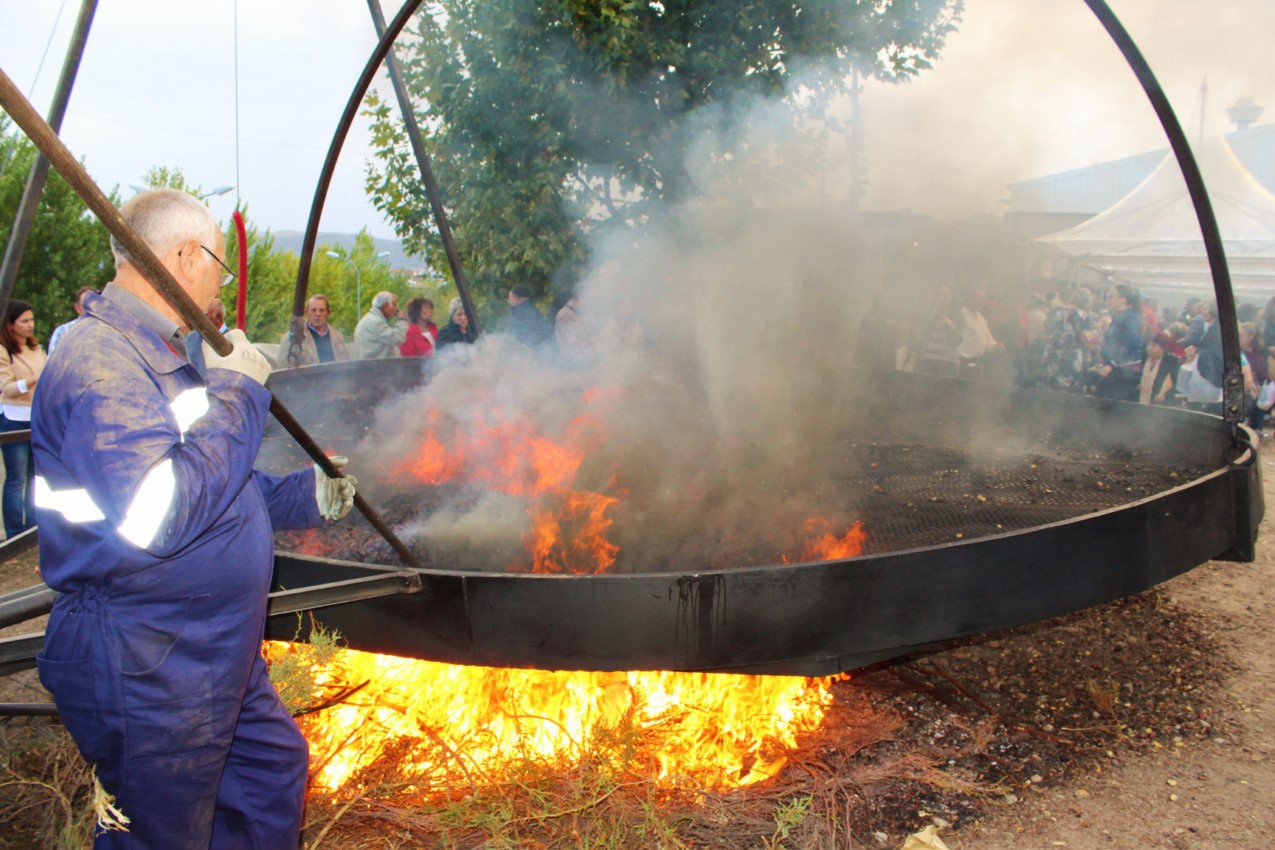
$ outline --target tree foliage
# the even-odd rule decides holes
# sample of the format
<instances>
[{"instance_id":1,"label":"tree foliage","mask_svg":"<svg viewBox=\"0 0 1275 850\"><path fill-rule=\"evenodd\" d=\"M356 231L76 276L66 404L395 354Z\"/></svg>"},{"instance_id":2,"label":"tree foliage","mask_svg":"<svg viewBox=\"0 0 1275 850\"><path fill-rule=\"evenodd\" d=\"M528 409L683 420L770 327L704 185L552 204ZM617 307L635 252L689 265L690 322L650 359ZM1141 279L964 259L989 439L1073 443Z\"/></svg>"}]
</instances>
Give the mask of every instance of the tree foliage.
<instances>
[{"instance_id":1,"label":"tree foliage","mask_svg":"<svg viewBox=\"0 0 1275 850\"><path fill-rule=\"evenodd\" d=\"M750 95L781 95L798 67L811 67L805 85L839 88L850 65L883 78L904 79L928 67L957 22L963 0L441 0L428 2L397 51L469 277L477 290L490 297L517 283L543 294L578 273L585 259L584 235L598 228L641 224L657 211L657 202L684 197L690 188L683 157L705 112L727 125L746 107ZM367 186L375 204L391 218L410 253L424 253L436 269L446 266L404 127L391 106L373 96L365 107L373 119L377 162L368 168Z\"/></svg>"},{"instance_id":2,"label":"tree foliage","mask_svg":"<svg viewBox=\"0 0 1275 850\"><path fill-rule=\"evenodd\" d=\"M76 293L84 286L101 287L113 277L114 264L109 245L109 235L61 176L51 168L18 271L13 297L31 302L37 323L37 336L44 340L56 326L75 317L73 306ZM13 127L7 117L0 113L0 253L7 246L36 151L35 146Z\"/></svg>"}]
</instances>

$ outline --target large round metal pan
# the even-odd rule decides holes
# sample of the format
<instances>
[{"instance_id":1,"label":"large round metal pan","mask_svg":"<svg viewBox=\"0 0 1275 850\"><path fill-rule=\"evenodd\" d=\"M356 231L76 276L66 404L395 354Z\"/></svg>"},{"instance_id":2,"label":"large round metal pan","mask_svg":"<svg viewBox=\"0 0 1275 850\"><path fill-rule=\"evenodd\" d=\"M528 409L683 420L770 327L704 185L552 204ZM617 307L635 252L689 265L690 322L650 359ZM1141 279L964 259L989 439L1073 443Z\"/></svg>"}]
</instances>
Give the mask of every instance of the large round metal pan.
<instances>
[{"instance_id":1,"label":"large round metal pan","mask_svg":"<svg viewBox=\"0 0 1275 850\"><path fill-rule=\"evenodd\" d=\"M419 570L422 591L315 609L314 621L338 629L352 648L453 663L546 669L723 671L821 675L852 669L945 640L1044 619L1140 592L1212 559L1250 560L1263 509L1259 472L1252 449L1235 450L1231 426L1216 417L1180 410L892 372L853 395L861 400L846 417L849 428L877 424L870 438L943 444L958 453L964 440L1031 442L1062 433L1078 446L1135 445L1169 469L1185 470L1176 485L1114 507L1100 505L1064 520L930 546L881 552L839 561L716 569L689 562L662 573L566 576L479 572L462 568ZM305 424L338 444L357 435L377 397L426 379L419 361L343 363L275 373L269 386L295 411L322 388L346 387L324 407L323 421ZM314 558L281 551L276 554L277 585L288 590L394 572L400 568ZM296 615L271 618L269 636L292 639L299 627Z\"/></svg>"}]
</instances>

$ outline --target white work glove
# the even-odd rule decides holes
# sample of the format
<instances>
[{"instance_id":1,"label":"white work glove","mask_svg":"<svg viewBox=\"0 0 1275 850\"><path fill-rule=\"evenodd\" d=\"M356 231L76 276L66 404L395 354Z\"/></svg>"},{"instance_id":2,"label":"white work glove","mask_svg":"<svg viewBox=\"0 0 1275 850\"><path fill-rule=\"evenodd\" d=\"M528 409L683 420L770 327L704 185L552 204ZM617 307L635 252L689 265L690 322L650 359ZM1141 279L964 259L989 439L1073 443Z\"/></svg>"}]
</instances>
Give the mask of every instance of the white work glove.
<instances>
[{"instance_id":1,"label":"white work glove","mask_svg":"<svg viewBox=\"0 0 1275 850\"><path fill-rule=\"evenodd\" d=\"M241 329L232 329L224 335L234 348L227 356L223 357L215 352L205 339L203 343L203 352L206 366L209 370L216 368L227 369L241 373L264 385L271 371L270 364L265 358L248 340Z\"/></svg>"},{"instance_id":2,"label":"white work glove","mask_svg":"<svg viewBox=\"0 0 1275 850\"><path fill-rule=\"evenodd\" d=\"M344 478L332 478L325 474L319 464L314 464L316 479L316 500L320 514L327 520L336 521L347 515L352 507L356 491L357 479L347 474ZM341 456L331 456L330 459L336 468L348 464L348 458Z\"/></svg>"}]
</instances>

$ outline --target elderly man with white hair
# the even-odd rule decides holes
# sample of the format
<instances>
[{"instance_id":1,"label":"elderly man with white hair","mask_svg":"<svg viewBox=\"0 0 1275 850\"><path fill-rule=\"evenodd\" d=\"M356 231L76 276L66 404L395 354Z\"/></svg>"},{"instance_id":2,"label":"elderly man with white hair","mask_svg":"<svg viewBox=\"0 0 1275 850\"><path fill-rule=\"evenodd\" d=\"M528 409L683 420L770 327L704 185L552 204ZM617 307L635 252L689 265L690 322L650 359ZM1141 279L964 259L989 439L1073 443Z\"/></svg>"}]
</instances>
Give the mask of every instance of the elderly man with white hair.
<instances>
[{"instance_id":1,"label":"elderly man with white hair","mask_svg":"<svg viewBox=\"0 0 1275 850\"><path fill-rule=\"evenodd\" d=\"M32 430L41 573L58 593L36 664L66 726L115 808L101 807L95 848L295 848L298 843L308 762L306 742L269 681L260 649L272 570L274 528L310 528L345 515L353 498L353 479L331 480L315 468L280 477L253 471L271 398L264 384L271 368L238 329L226 335L234 350L222 357L205 344L206 382L184 356L182 317L156 292L126 249L112 239L117 275L101 294L85 295L83 317L68 329L34 396ZM121 208L121 216L202 310L232 277L224 266L224 237L205 206L187 193L165 189L138 193Z\"/></svg>"},{"instance_id":2,"label":"elderly man with white hair","mask_svg":"<svg viewBox=\"0 0 1275 850\"><path fill-rule=\"evenodd\" d=\"M354 336L357 355L360 359L384 359L400 357L399 347L407 338L408 326L404 323L399 323L395 320L398 313L398 300L396 295L387 291L382 291L373 298L372 305L367 314L361 318L356 327Z\"/></svg>"}]
</instances>

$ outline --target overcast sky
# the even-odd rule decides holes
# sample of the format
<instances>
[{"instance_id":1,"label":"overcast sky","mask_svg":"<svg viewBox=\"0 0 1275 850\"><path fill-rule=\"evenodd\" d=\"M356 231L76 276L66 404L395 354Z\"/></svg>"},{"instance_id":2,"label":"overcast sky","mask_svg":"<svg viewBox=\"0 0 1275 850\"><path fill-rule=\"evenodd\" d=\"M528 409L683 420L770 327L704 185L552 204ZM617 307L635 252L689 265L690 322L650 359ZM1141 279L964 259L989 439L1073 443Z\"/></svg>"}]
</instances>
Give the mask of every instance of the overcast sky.
<instances>
[{"instance_id":1,"label":"overcast sky","mask_svg":"<svg viewBox=\"0 0 1275 850\"><path fill-rule=\"evenodd\" d=\"M178 167L204 189L233 183L255 222L278 231L303 229L326 149L347 97L376 40L364 0L258 0L238 3L239 157L236 163L234 0L101 0L61 135L105 190L118 185L126 196L152 165ZM1002 211L1007 183L1166 145L1152 111L1119 54L1081 0L968 0L964 20L935 69L901 88L870 83L864 97L869 207L913 209L941 214ZM1269 109L1261 123L1275 120L1275 1L1258 0L1110 0L1168 91L1184 123L1198 121L1199 85L1208 78L1210 113L1224 123L1224 107L1248 95ZM43 113L47 110L79 8L78 0L0 0L0 65ZM363 195L363 171L371 146L362 121L350 135L326 205L322 229L393 235ZM233 208L234 194L211 201L214 213L225 219ZM844 192L843 174L829 176L829 191ZM388 96L391 90L384 78L375 85Z\"/></svg>"}]
</instances>

